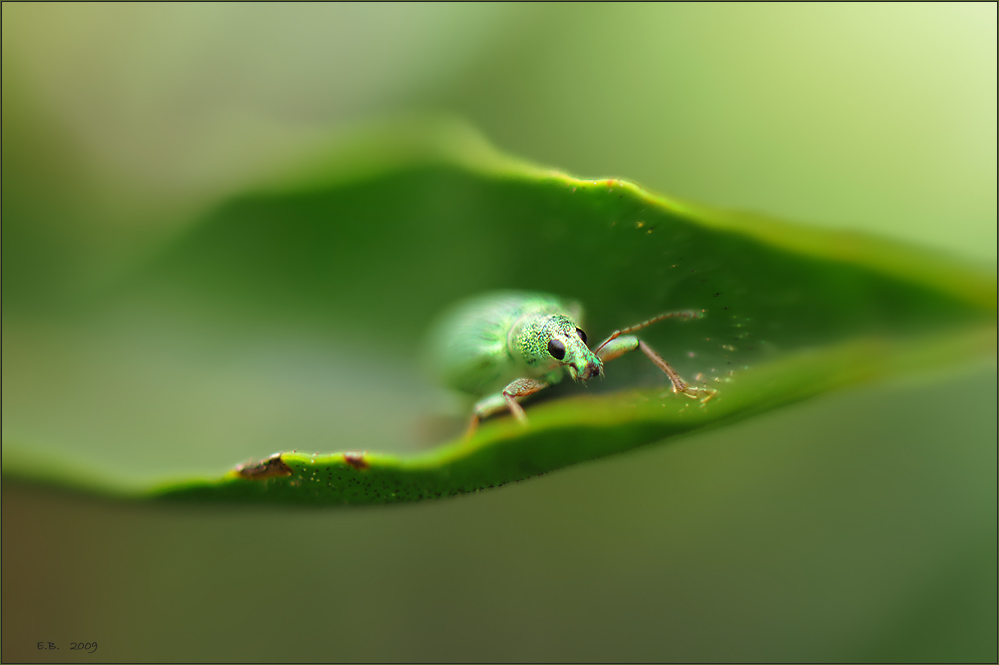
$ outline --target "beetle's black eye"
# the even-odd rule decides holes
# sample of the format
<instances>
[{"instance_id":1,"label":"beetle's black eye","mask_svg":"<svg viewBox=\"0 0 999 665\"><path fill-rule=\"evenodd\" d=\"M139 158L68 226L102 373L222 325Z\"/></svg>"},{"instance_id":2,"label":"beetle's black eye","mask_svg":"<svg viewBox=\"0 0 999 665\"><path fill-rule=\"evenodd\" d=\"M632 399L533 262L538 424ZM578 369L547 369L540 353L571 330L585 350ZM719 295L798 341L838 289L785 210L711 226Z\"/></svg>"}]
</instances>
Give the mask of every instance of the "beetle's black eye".
<instances>
[{"instance_id":1,"label":"beetle's black eye","mask_svg":"<svg viewBox=\"0 0 999 665\"><path fill-rule=\"evenodd\" d=\"M562 360L565 356L565 347L563 343L556 339L551 339L548 344L548 351L555 359Z\"/></svg>"},{"instance_id":2,"label":"beetle's black eye","mask_svg":"<svg viewBox=\"0 0 999 665\"><path fill-rule=\"evenodd\" d=\"M578 328L577 327L576 331L578 335L584 344L588 343L587 342L587 337L584 331Z\"/></svg>"}]
</instances>

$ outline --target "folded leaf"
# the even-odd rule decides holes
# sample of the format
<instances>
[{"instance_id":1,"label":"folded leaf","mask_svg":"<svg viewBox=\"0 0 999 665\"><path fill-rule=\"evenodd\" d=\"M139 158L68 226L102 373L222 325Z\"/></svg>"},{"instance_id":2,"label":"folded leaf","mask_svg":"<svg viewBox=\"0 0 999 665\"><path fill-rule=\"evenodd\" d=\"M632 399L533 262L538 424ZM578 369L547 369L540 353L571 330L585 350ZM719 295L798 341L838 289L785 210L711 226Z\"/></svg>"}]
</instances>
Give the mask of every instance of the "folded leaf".
<instances>
[{"instance_id":1,"label":"folded leaf","mask_svg":"<svg viewBox=\"0 0 999 665\"><path fill-rule=\"evenodd\" d=\"M4 322L5 346L21 358L4 372L5 405L4 474L73 485L74 471L48 472L54 458L103 469L108 481L89 482L81 466L76 484L100 492L128 486L123 496L173 499L349 504L409 501L479 490L746 417L838 387L996 351L996 276L924 250L855 233L833 232L680 203L621 180L582 180L505 157L457 128L398 127L331 150L328 157L229 200L204 214L138 271L60 319ZM524 428L505 415L486 420L471 441L461 439L467 404L442 419L437 389L418 372L432 321L455 300L495 288L552 292L582 302L591 340L669 310L698 309L705 317L686 323L667 321L642 331L642 337L686 378L718 389L718 396L704 405L672 394L666 376L638 354L612 362L600 387L560 386L549 397L524 403L530 422ZM264 458L221 475L222 455ZM50 452L30 463L7 453L9 445ZM422 436L438 446L419 453ZM267 459L265 447L287 451Z\"/></svg>"}]
</instances>

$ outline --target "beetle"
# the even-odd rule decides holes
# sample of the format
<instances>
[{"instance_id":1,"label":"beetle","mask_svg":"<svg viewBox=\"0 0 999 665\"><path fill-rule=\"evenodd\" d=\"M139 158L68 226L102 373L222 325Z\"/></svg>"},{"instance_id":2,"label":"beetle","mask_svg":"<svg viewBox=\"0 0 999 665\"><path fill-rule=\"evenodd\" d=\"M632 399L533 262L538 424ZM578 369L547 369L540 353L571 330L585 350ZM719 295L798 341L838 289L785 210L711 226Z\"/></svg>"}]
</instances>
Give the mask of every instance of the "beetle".
<instances>
[{"instance_id":1,"label":"beetle","mask_svg":"<svg viewBox=\"0 0 999 665\"><path fill-rule=\"evenodd\" d=\"M591 351L581 326L582 306L546 293L504 291L485 294L459 304L444 317L431 333L430 359L444 385L476 399L466 439L473 433L481 419L507 409L521 424L526 424L526 415L520 401L562 380L566 373L575 381L585 383L594 378L604 376L604 364L636 349L642 351L670 380L673 392L706 402L717 394L715 390L691 386L660 356L641 339L631 334L647 326L669 318L700 319L704 314L688 310L665 313L633 326L617 330Z\"/></svg>"}]
</instances>

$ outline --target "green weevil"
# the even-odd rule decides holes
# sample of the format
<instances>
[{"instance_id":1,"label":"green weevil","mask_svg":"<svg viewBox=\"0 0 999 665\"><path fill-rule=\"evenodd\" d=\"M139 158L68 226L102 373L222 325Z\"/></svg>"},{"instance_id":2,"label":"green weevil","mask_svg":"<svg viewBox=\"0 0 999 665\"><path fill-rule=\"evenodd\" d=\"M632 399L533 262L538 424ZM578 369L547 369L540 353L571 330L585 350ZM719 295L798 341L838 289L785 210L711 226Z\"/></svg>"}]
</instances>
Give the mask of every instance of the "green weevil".
<instances>
[{"instance_id":1,"label":"green weevil","mask_svg":"<svg viewBox=\"0 0 999 665\"><path fill-rule=\"evenodd\" d=\"M604 374L604 364L636 349L640 350L668 376L674 392L706 402L716 394L715 390L692 387L660 356L642 340L631 334L649 325L670 318L696 319L704 315L690 310L665 313L633 326L614 331L606 340L591 350L581 326L582 309L579 303L569 302L551 294L524 292L495 292L476 297L457 306L442 320L431 335L431 360L444 384L476 399L466 438L472 434L481 419L507 409L523 424L527 418L520 401L562 380L565 371L577 382L586 382Z\"/></svg>"}]
</instances>

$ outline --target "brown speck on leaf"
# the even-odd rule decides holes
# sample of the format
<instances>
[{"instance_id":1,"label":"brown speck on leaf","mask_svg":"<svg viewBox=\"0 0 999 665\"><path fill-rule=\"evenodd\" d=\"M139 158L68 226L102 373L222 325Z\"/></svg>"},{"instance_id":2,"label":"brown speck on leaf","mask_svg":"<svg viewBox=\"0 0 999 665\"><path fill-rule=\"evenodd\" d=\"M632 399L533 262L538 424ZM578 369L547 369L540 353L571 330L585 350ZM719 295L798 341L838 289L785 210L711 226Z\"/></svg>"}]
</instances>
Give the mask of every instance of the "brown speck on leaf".
<instances>
[{"instance_id":1,"label":"brown speck on leaf","mask_svg":"<svg viewBox=\"0 0 999 665\"><path fill-rule=\"evenodd\" d=\"M359 470L366 470L370 467L364 457L365 453L361 452L345 452L343 455L345 463L353 468Z\"/></svg>"},{"instance_id":2,"label":"brown speck on leaf","mask_svg":"<svg viewBox=\"0 0 999 665\"><path fill-rule=\"evenodd\" d=\"M245 479L258 480L263 480L268 478L289 476L293 473L291 468L281 460L281 453L276 453L266 460L255 463L251 462L238 465L235 469L236 474Z\"/></svg>"}]
</instances>

